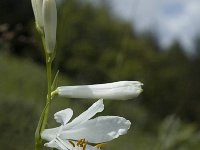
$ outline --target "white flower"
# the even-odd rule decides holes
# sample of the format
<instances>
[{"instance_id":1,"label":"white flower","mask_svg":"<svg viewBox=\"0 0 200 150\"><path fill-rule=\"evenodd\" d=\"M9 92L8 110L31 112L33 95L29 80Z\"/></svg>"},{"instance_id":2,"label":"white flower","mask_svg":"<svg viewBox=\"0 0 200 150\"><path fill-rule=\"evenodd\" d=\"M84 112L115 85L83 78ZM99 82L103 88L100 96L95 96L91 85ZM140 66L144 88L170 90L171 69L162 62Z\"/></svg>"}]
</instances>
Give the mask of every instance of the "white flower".
<instances>
[{"instance_id":1,"label":"white flower","mask_svg":"<svg viewBox=\"0 0 200 150\"><path fill-rule=\"evenodd\" d=\"M45 41L46 45L46 49L47 53L53 53L53 52L55 48L56 42L56 38L57 22L57 11L56 4L55 0L43 0L42 14L41 14L43 17L44 27Z\"/></svg>"},{"instance_id":2,"label":"white flower","mask_svg":"<svg viewBox=\"0 0 200 150\"><path fill-rule=\"evenodd\" d=\"M71 98L78 98L97 99L101 99L99 98L107 99L122 100L126 100L134 98L138 96L142 91L142 90L141 86L144 85L140 82L136 81L121 81L117 82L102 84L88 85L74 86L64 86L58 87L56 91L54 92L61 96L65 96Z\"/></svg>"},{"instance_id":3,"label":"white flower","mask_svg":"<svg viewBox=\"0 0 200 150\"><path fill-rule=\"evenodd\" d=\"M124 118L116 116L100 116L93 119L91 119L96 113L101 112L102 112L104 108L103 101L104 100L100 99L90 107L90 108L68 123L68 122L71 118L73 114L73 112L70 108L57 112L54 116L55 120L59 123L61 123L60 127L50 129L46 129L42 132L41 137L46 140L51 142L45 144L45 146L50 147L56 148L62 150L98 150L98 146L101 147L101 144L100 145L97 144L101 143L107 142L114 139L119 137L121 135L125 134L130 127L131 123L130 121ZM98 145L95 146L97 147L90 145L86 143L94 143Z\"/></svg>"},{"instance_id":4,"label":"white flower","mask_svg":"<svg viewBox=\"0 0 200 150\"><path fill-rule=\"evenodd\" d=\"M43 23L42 10L43 0L31 0L32 4L32 6L35 18L36 24L37 27L41 29L43 28Z\"/></svg>"}]
</instances>

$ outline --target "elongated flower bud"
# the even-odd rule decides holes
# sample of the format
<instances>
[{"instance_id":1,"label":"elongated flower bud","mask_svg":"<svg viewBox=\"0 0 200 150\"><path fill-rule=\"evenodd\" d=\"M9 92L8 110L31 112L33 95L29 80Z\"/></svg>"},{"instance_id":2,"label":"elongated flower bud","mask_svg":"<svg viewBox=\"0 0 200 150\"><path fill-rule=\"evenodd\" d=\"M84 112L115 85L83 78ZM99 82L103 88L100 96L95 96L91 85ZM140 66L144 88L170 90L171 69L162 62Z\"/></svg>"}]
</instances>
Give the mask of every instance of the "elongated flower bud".
<instances>
[{"instance_id":1,"label":"elongated flower bud","mask_svg":"<svg viewBox=\"0 0 200 150\"><path fill-rule=\"evenodd\" d=\"M43 0L43 14L44 30L45 37L46 49L47 53L53 53L54 49L55 49L56 41L56 37L57 21L57 11L56 4L55 0Z\"/></svg>"},{"instance_id":2,"label":"elongated flower bud","mask_svg":"<svg viewBox=\"0 0 200 150\"><path fill-rule=\"evenodd\" d=\"M43 27L43 23L42 10L43 0L31 0L32 4L32 6L35 18L37 28L42 29Z\"/></svg>"},{"instance_id":3,"label":"elongated flower bud","mask_svg":"<svg viewBox=\"0 0 200 150\"><path fill-rule=\"evenodd\" d=\"M105 99L122 100L126 100L131 99L136 97L142 92L142 88L141 87L143 84L137 81L121 81L117 82L102 84L90 85L72 86L62 86L57 88L56 92L61 96L65 96L71 98L78 98L97 99L101 98Z\"/></svg>"}]
</instances>

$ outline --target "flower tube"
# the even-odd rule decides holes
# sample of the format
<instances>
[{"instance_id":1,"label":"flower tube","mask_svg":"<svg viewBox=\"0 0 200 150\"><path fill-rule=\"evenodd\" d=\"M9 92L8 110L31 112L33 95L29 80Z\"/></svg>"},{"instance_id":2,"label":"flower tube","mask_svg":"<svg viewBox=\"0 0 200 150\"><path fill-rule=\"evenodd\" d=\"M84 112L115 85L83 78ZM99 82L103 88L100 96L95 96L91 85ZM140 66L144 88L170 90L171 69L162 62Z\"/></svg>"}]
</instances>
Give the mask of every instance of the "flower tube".
<instances>
[{"instance_id":1,"label":"flower tube","mask_svg":"<svg viewBox=\"0 0 200 150\"><path fill-rule=\"evenodd\" d=\"M57 88L56 91L52 92L55 94L55 93L61 96L63 96L71 98L81 98L94 99L98 99L103 98L103 99L122 100L126 100L134 98L138 96L142 91L142 90L141 86L144 85L140 82L136 81L120 81L118 82L109 83L101 84L89 85L71 86L62 86Z\"/></svg>"}]
</instances>

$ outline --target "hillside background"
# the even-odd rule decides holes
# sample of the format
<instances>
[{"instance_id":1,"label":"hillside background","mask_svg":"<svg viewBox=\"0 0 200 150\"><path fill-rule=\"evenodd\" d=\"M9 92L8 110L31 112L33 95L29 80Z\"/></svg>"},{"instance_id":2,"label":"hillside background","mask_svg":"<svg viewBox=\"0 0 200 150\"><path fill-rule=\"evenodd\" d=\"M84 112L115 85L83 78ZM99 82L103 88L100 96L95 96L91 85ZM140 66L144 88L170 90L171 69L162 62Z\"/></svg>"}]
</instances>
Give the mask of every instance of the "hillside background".
<instances>
[{"instance_id":1,"label":"hillside background","mask_svg":"<svg viewBox=\"0 0 200 150\"><path fill-rule=\"evenodd\" d=\"M196 45L196 51L194 55L190 56L185 53L179 43L175 41L171 47L165 50L160 49L153 33L148 32L142 36L138 36L132 29L131 24L111 15L107 6L97 7L85 2L80 2L76 0L68 0L59 6L58 19L57 50L53 73L60 69L59 85L93 84L123 80L137 80L142 82L144 91L137 99L126 101L105 101L105 111L99 115L117 115L122 116L130 120L132 124L130 131L125 135L107 144L104 150L194 150L200 150L200 68L200 49L199 38L195 39ZM12 1L14 0L1 0L0 5L0 132L0 149L9 150L29 150L33 149L34 143L34 133L38 120L41 111L44 106L46 89L46 77L44 55L39 36L34 27L34 19L30 1L24 0ZM49 128L57 125L53 119L53 114L57 111L69 107L73 109L76 116L89 107L94 101L90 100L66 99L57 97L52 105Z\"/></svg>"}]
</instances>

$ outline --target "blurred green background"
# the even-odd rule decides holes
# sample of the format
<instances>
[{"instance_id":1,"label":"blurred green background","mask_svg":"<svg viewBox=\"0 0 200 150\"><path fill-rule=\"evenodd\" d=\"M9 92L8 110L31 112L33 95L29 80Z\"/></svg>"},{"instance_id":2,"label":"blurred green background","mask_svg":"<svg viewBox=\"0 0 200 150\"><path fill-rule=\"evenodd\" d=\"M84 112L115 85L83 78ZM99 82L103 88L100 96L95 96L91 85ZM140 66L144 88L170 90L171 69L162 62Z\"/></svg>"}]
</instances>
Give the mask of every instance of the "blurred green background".
<instances>
[{"instance_id":1,"label":"blurred green background","mask_svg":"<svg viewBox=\"0 0 200 150\"><path fill-rule=\"evenodd\" d=\"M58 12L57 52L53 70L54 74L59 69L61 73L59 77L59 85L91 84L109 82L121 80L137 80L144 83L143 87L144 91L137 99L126 101L105 101L105 111L98 115L117 115L122 116L130 120L132 124L131 128L127 135L122 136L106 145L105 150L152 150L200 150L200 104L199 100L200 96L200 50L199 39L196 39L196 51L195 55L191 56L186 55L179 43L175 41L171 47L164 51L160 49L152 33L147 33L139 37L132 31L132 27L130 23L122 21L110 14L107 7L98 7L92 6L88 3L75 0L67 0L59 7ZM0 132L0 149L9 150L22 150L33 149L34 145L34 133L41 111L44 106L46 89L46 80L44 54L39 36L34 27L34 20L30 1L24 0L1 0L0 3ZM53 119L53 113L66 107L70 107L74 110L75 116L88 108L94 101L92 100L81 100L61 98L57 97L52 105L49 128L57 125Z\"/></svg>"}]
</instances>

